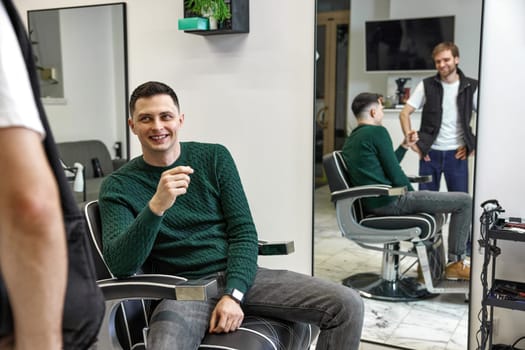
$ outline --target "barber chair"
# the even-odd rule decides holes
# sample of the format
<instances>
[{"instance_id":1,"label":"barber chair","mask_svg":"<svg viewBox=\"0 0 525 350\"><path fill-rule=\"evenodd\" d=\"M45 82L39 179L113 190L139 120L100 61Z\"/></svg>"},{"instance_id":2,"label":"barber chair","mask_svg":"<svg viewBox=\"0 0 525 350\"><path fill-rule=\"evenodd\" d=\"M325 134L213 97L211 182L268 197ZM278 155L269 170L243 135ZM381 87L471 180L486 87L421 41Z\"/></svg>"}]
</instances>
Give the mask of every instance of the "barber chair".
<instances>
[{"instance_id":1,"label":"barber chair","mask_svg":"<svg viewBox=\"0 0 525 350\"><path fill-rule=\"evenodd\" d=\"M106 313L98 338L97 348L106 350L113 349L135 350L147 348L148 316L149 304L153 301L166 298L181 300L205 300L218 294L217 280L190 280L175 276L155 274L138 274L125 278L114 278L104 261L102 253L102 233L98 201L91 201L84 206L84 214L86 218L91 239L91 245L97 276L97 282L103 293L106 300ZM235 332L223 334L207 334L198 349L281 350L289 349L298 350L306 350L318 335L319 329L309 324L297 323L264 317L246 316L240 328ZM289 254L294 251L293 242L277 243L259 241L259 255L276 255Z\"/></svg>"},{"instance_id":2,"label":"barber chair","mask_svg":"<svg viewBox=\"0 0 525 350\"><path fill-rule=\"evenodd\" d=\"M343 284L360 291L361 295L369 298L390 301L407 301L420 300L444 293L468 294L468 281L446 281L444 275L446 264L446 259L441 231L444 220L444 215L431 215L427 213L393 216L366 215L361 204L361 198L385 195L392 196L400 196L406 192L406 188L395 188L385 185L352 186L348 174L347 168L341 151L335 151L323 156L323 164L331 193L332 200L335 204L338 225L343 236L353 241L361 247L382 252L382 264L381 273L361 273L353 275L343 280ZM419 283L416 278L407 276L407 271L418 262L424 279L424 284ZM400 261L405 258L412 259L412 264L404 271L400 271ZM420 182L425 180L415 176L411 181Z\"/></svg>"}]
</instances>

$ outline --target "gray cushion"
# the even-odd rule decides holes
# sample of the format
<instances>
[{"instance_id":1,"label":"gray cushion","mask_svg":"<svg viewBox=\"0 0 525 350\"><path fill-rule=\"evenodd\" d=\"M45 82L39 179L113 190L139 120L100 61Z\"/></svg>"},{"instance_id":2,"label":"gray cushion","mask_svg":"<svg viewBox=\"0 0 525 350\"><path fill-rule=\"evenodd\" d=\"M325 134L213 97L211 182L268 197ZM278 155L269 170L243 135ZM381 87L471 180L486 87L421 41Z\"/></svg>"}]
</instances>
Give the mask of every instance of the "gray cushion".
<instances>
[{"instance_id":1,"label":"gray cushion","mask_svg":"<svg viewBox=\"0 0 525 350\"><path fill-rule=\"evenodd\" d=\"M112 159L108 150L104 143L98 140L83 140L81 141L76 141L57 143L57 145L60 157L66 166L73 167L76 162L81 163L84 167L86 196L85 201L89 201L98 199L100 186L105 177L124 164L127 160L123 159ZM100 164L104 177L95 177L93 166L93 158L97 158ZM78 203L84 202L84 194L75 192L75 198Z\"/></svg>"},{"instance_id":2,"label":"gray cushion","mask_svg":"<svg viewBox=\"0 0 525 350\"><path fill-rule=\"evenodd\" d=\"M104 143L99 140L82 140L84 141L63 142L57 144L60 156L63 162L69 167L73 167L75 162L79 162L84 166L85 172L85 179L90 179L95 177L92 161L94 158L98 158L104 175L107 175L114 171L112 160L109 152Z\"/></svg>"}]
</instances>

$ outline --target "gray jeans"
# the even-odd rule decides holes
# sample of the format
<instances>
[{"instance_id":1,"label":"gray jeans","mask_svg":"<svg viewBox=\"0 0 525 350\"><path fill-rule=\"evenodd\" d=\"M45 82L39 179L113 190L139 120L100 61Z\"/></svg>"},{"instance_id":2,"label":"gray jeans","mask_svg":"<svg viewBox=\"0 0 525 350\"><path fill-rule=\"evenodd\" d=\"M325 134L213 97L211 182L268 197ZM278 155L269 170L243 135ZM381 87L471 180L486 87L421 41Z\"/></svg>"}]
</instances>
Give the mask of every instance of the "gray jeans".
<instances>
[{"instance_id":1,"label":"gray jeans","mask_svg":"<svg viewBox=\"0 0 525 350\"><path fill-rule=\"evenodd\" d=\"M359 348L364 316L364 307L362 299L356 291L342 285L322 279L284 270L274 270L259 268L253 285L246 295L242 307L245 315L269 316L291 321L297 321L317 325L321 330L317 343L317 349L348 350L355 350ZM148 340L149 347L156 350L197 349L208 328L210 316L217 300L206 302L195 302L168 300L163 300L156 308L151 318Z\"/></svg>"},{"instance_id":2,"label":"gray jeans","mask_svg":"<svg viewBox=\"0 0 525 350\"><path fill-rule=\"evenodd\" d=\"M370 213L377 215L394 215L413 214L421 212L425 212L431 214L451 214L450 219L448 238L448 257L449 261L456 261L465 259L467 239L469 238L472 221L472 198L467 193L459 192L439 192L422 190L424 191L410 191L393 202L386 206L369 210Z\"/></svg>"}]
</instances>

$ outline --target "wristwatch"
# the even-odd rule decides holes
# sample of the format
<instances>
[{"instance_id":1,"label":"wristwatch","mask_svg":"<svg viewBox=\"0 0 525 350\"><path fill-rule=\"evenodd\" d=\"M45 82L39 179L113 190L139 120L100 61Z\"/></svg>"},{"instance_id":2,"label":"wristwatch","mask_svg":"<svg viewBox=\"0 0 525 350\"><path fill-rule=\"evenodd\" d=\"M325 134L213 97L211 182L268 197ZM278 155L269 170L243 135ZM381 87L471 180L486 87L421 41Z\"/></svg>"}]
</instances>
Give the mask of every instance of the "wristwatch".
<instances>
[{"instance_id":1,"label":"wristwatch","mask_svg":"<svg viewBox=\"0 0 525 350\"><path fill-rule=\"evenodd\" d=\"M228 295L240 304L241 304L244 298L244 293L234 288L228 288L224 290L224 295Z\"/></svg>"}]
</instances>

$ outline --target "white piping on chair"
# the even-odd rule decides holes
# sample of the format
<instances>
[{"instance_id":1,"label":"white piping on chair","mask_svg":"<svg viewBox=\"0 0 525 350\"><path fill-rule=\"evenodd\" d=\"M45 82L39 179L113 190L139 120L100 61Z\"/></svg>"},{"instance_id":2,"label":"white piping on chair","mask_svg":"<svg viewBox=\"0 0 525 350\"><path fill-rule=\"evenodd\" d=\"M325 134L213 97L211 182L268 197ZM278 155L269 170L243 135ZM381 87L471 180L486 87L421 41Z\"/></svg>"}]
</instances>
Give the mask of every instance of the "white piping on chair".
<instances>
[{"instance_id":1,"label":"white piping on chair","mask_svg":"<svg viewBox=\"0 0 525 350\"><path fill-rule=\"evenodd\" d=\"M346 166L344 162L344 158L342 158L342 153L339 151L335 151L333 152L334 154L335 164L340 178L344 181L346 188L350 188L351 187L349 183L346 180L346 176L344 171L347 171ZM345 167L345 170L342 170L339 164L338 158L341 158L343 166Z\"/></svg>"},{"instance_id":2,"label":"white piping on chair","mask_svg":"<svg viewBox=\"0 0 525 350\"><path fill-rule=\"evenodd\" d=\"M129 324L127 318L126 311L124 307L122 301L120 304L120 310L123 316L122 315L125 324L125 328L128 342L129 347L132 349L133 349L132 342L131 334L130 333Z\"/></svg>"},{"instance_id":3,"label":"white piping on chair","mask_svg":"<svg viewBox=\"0 0 525 350\"><path fill-rule=\"evenodd\" d=\"M436 232L437 230L436 223L434 218L432 215L425 213L419 213L417 214L426 216L426 218L418 217L420 216L403 215L403 217L393 216L382 216L378 217L381 219L400 220L410 219L419 221L423 223L428 227L427 232L428 232L426 237L418 237L417 240L425 240L429 238L432 234L432 226L429 222L429 221L433 221L435 229ZM366 223L368 221L374 221L374 218L378 218L376 217L369 217L371 218L366 218L360 221L360 224Z\"/></svg>"},{"instance_id":4,"label":"white piping on chair","mask_svg":"<svg viewBox=\"0 0 525 350\"><path fill-rule=\"evenodd\" d=\"M310 324L308 324L308 344L311 344L312 342L312 325Z\"/></svg>"},{"instance_id":5,"label":"white piping on chair","mask_svg":"<svg viewBox=\"0 0 525 350\"><path fill-rule=\"evenodd\" d=\"M149 323L148 316L146 310L147 308L145 304L144 299L141 300L142 305L143 313L146 325L146 327L150 328L149 327Z\"/></svg>"},{"instance_id":6,"label":"white piping on chair","mask_svg":"<svg viewBox=\"0 0 525 350\"><path fill-rule=\"evenodd\" d=\"M99 256L106 267L107 271L109 272L112 277L115 277L111 272L103 257L102 251L101 250L94 236L93 232L93 228L91 222L91 220L86 220L88 225L89 233ZM84 210L85 217L90 217L90 215L88 215L88 208L94 203L98 203L98 200L95 200L91 201L85 205Z\"/></svg>"},{"instance_id":7,"label":"white piping on chair","mask_svg":"<svg viewBox=\"0 0 525 350\"><path fill-rule=\"evenodd\" d=\"M278 350L277 347L271 339L265 335L261 333L248 328L243 327L239 327L238 330L242 330L256 334L264 338L265 339L272 345L273 349Z\"/></svg>"},{"instance_id":8,"label":"white piping on chair","mask_svg":"<svg viewBox=\"0 0 525 350\"><path fill-rule=\"evenodd\" d=\"M255 331L251 329L243 327L239 327L236 331L244 331L253 333L267 340L274 350L278 350L277 346L275 344L270 338L263 334L257 331ZM240 350L237 348L233 348L224 346L216 345L201 345L200 348L220 349L229 350Z\"/></svg>"}]
</instances>

